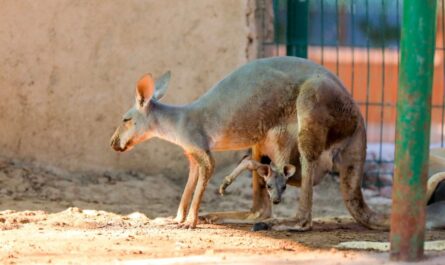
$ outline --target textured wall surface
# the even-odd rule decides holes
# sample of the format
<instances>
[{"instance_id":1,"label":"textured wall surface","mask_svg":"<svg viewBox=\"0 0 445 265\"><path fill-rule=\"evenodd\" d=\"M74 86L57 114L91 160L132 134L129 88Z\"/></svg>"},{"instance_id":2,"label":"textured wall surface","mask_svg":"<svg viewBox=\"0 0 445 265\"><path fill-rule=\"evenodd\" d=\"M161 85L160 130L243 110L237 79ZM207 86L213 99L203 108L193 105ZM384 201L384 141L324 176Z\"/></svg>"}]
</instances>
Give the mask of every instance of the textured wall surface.
<instances>
[{"instance_id":1,"label":"textured wall surface","mask_svg":"<svg viewBox=\"0 0 445 265\"><path fill-rule=\"evenodd\" d=\"M48 164L72 170L141 170L148 173L184 173L187 169L187 162L183 155L182 150L168 143L156 140L141 144L128 153L117 154L109 146L109 139L124 112L133 104L135 83L142 73L150 72L157 76L170 69L172 73L170 88L163 102L174 104L184 104L194 100L230 71L246 61L248 26L246 22L247 1L235 0L214 1L204 0L160 0L92 1L50 0L30 1L0 0L0 155ZM233 152L217 157L220 163L234 158Z\"/></svg>"}]
</instances>

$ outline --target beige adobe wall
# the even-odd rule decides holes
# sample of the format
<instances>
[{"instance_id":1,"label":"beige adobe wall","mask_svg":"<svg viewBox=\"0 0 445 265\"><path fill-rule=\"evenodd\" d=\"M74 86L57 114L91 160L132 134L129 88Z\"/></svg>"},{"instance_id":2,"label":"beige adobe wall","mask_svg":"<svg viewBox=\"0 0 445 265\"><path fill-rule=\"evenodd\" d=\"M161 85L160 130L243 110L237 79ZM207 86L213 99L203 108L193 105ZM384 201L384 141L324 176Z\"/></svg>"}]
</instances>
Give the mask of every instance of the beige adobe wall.
<instances>
[{"instance_id":1,"label":"beige adobe wall","mask_svg":"<svg viewBox=\"0 0 445 265\"><path fill-rule=\"evenodd\" d=\"M246 14L253 0L128 0L122 1L22 0L0 0L0 155L52 165L76 171L103 170L141 170L148 173L166 172L172 174L184 173L187 169L187 162L183 155L182 150L168 143L156 140L141 144L127 154L116 154L109 146L109 139L122 115L133 103L135 81L144 73L149 71L157 76L170 69L173 75L171 85L164 102L174 104L184 104L195 99L231 70L247 61L249 23ZM235 158L234 153L219 157L220 163Z\"/></svg>"}]
</instances>

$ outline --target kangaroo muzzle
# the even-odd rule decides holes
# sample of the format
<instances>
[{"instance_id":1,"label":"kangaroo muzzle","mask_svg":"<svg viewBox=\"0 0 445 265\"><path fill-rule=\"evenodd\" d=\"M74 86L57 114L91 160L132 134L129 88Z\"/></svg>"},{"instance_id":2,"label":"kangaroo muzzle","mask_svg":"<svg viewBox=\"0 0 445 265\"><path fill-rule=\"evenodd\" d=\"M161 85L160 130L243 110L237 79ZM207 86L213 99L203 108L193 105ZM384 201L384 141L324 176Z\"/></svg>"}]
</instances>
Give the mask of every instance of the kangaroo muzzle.
<instances>
[{"instance_id":1,"label":"kangaroo muzzle","mask_svg":"<svg viewBox=\"0 0 445 265\"><path fill-rule=\"evenodd\" d=\"M279 204L281 201L281 195L277 194L273 194L272 192L271 196L270 196L273 203L274 204Z\"/></svg>"},{"instance_id":2,"label":"kangaroo muzzle","mask_svg":"<svg viewBox=\"0 0 445 265\"><path fill-rule=\"evenodd\" d=\"M112 137L110 144L112 148L116 151L123 151L121 147L120 146L120 139L117 135L117 137Z\"/></svg>"},{"instance_id":3,"label":"kangaroo muzzle","mask_svg":"<svg viewBox=\"0 0 445 265\"><path fill-rule=\"evenodd\" d=\"M121 140L119 134L119 130L117 130L113 135L111 138L110 144L112 148L116 151L123 152L127 150L127 146L122 147L121 142Z\"/></svg>"}]
</instances>

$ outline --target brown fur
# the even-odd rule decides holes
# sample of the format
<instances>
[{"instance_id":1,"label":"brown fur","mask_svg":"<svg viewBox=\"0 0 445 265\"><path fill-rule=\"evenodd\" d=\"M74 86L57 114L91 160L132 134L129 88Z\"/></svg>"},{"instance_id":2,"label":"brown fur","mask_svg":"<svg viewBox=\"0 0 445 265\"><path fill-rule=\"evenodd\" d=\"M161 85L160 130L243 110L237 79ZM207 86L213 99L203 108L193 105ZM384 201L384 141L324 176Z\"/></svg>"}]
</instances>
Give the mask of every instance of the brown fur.
<instances>
[{"instance_id":1,"label":"brown fur","mask_svg":"<svg viewBox=\"0 0 445 265\"><path fill-rule=\"evenodd\" d=\"M189 158L190 164L190 174L181 201L176 219L180 226L192 228L196 226L199 207L205 188L214 168L214 162L210 151L237 150L252 147L252 160L259 161L263 155L269 155L280 173L289 164L294 146L298 146L301 163L301 196L294 227L298 230L306 230L311 228L312 187L323 152L337 148L341 154L340 173L350 189L342 191L349 210L358 214L352 214L358 221L370 227L380 227L380 217L366 207L359 185L362 175L366 142L363 122L358 108L338 78L321 66L303 59L292 57L277 57L253 61L237 69L215 85L212 89L193 103L182 106L171 106L157 102L165 93L170 76L168 72L156 81L154 93L148 93L138 89L137 97L143 100L124 115L124 124L118 128L112 138L112 147L118 151L127 151L137 144L153 137L157 137L181 146ZM264 180L253 170L252 184L253 190L253 204L250 212L228 213L210 213L204 217L213 220L222 220L228 218L255 220L265 219L271 216L271 206ZM354 171L348 175L344 167L354 166Z\"/></svg>"},{"instance_id":2,"label":"brown fur","mask_svg":"<svg viewBox=\"0 0 445 265\"><path fill-rule=\"evenodd\" d=\"M345 203L352 216L360 223L370 228L383 229L388 228L388 217L379 215L371 211L364 201L360 186L366 147L366 138L362 120L357 108L351 99L335 93L326 86L330 83L317 79L315 83L311 81L302 86L311 86L301 90L301 96L297 101L297 111L300 103L303 114L299 117L300 127L296 143L294 140L290 153L294 155L287 160L302 172L296 172L294 176L284 180L284 183L302 188L297 218L289 220L272 219L268 221L280 230L285 228L291 230L305 230L310 229L311 225L310 211L312 202L312 186L316 185L328 171L340 171L340 185ZM272 163L276 163L281 151L295 136L290 132L285 133L281 132L267 138L261 146L261 153L270 157ZM220 189L222 193L243 169L255 170L265 165L256 164L254 168L246 167L247 163L239 165L235 171L227 177ZM271 174L273 178L265 181L281 182L275 178L284 178L279 167L274 167ZM288 223L293 220L295 226L283 226L283 223ZM304 172L309 172L313 179L303 176ZM274 190L274 194L280 198L282 192ZM282 147L270 150L268 146ZM339 155L344 159L338 159Z\"/></svg>"}]
</instances>

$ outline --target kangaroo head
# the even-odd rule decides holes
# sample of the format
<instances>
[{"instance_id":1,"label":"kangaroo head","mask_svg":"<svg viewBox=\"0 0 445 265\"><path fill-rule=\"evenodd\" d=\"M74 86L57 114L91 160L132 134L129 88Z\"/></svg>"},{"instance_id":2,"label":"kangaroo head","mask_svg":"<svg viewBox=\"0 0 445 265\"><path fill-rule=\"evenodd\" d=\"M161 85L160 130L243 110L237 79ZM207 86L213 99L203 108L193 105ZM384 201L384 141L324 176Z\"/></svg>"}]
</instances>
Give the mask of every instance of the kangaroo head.
<instances>
[{"instance_id":1,"label":"kangaroo head","mask_svg":"<svg viewBox=\"0 0 445 265\"><path fill-rule=\"evenodd\" d=\"M136 88L136 97L134 106L129 109L122 117L122 121L111 138L111 145L114 150L122 152L129 150L137 144L152 137L155 125L155 121L150 112L151 101L156 101L162 98L166 92L171 75L169 70L159 78L155 82L151 74L144 75L138 82Z\"/></svg>"},{"instance_id":2,"label":"kangaroo head","mask_svg":"<svg viewBox=\"0 0 445 265\"><path fill-rule=\"evenodd\" d=\"M288 164L284 166L282 170L280 170L272 163L269 165L263 164L257 168L257 172L265 181L268 192L273 203L277 204L281 202L281 198L286 188L286 184L288 179L294 175L296 170L295 166Z\"/></svg>"}]
</instances>

